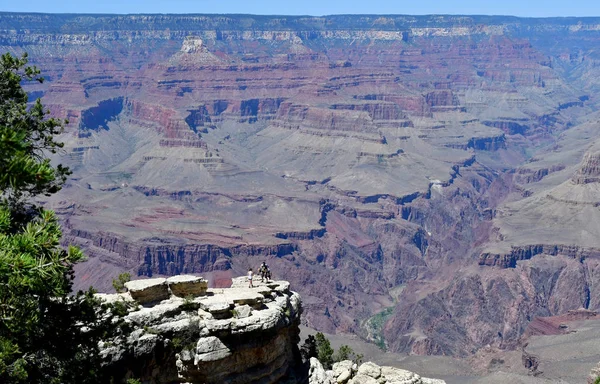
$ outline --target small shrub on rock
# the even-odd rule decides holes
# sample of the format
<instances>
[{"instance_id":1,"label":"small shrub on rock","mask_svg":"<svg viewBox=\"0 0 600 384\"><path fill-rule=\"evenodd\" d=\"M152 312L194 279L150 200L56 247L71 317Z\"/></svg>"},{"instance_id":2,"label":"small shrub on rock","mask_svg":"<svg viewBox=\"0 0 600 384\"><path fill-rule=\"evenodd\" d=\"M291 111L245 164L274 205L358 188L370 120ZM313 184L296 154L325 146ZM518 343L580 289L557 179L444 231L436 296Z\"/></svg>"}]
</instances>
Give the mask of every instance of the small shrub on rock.
<instances>
[{"instance_id":1,"label":"small shrub on rock","mask_svg":"<svg viewBox=\"0 0 600 384\"><path fill-rule=\"evenodd\" d=\"M120 273L117 279L113 279L112 281L112 285L114 289L115 289L117 293L121 293L126 291L125 283L129 282L131 279L131 275L128 273Z\"/></svg>"}]
</instances>

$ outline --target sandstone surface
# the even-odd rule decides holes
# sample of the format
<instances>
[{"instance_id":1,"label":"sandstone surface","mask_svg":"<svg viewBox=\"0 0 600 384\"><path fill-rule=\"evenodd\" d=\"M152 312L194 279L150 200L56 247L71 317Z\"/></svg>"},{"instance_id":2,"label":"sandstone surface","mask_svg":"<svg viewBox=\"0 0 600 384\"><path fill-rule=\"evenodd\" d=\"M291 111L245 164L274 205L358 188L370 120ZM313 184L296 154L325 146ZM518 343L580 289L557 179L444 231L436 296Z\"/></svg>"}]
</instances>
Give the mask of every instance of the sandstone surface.
<instances>
[{"instance_id":1,"label":"sandstone surface","mask_svg":"<svg viewBox=\"0 0 600 384\"><path fill-rule=\"evenodd\" d=\"M166 279L162 278L157 278L153 279L129 281L125 283L125 286L134 300L142 304L161 301L169 297L169 290Z\"/></svg>"},{"instance_id":2,"label":"sandstone surface","mask_svg":"<svg viewBox=\"0 0 600 384\"><path fill-rule=\"evenodd\" d=\"M178 275L167 278L167 282L170 290L173 295L186 298L191 296L194 297L205 295L208 287L208 283L205 279L191 275Z\"/></svg>"}]
</instances>

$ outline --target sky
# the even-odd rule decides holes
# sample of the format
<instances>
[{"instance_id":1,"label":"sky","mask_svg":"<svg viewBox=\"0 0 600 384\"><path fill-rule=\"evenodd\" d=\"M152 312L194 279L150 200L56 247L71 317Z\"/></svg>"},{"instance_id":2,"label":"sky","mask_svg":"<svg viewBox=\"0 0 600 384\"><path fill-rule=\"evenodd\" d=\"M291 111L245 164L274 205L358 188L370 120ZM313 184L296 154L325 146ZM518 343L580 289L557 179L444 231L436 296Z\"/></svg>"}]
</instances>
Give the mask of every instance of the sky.
<instances>
[{"instance_id":1,"label":"sky","mask_svg":"<svg viewBox=\"0 0 600 384\"><path fill-rule=\"evenodd\" d=\"M273 15L309 15L318 16L336 14L408 14L412 15L433 14L464 14L509 15L525 17L586 16L600 16L600 0L420 0L269 0L60 0L56 1L42 0L0 0L0 11L19 12L68 13L209 13L235 13Z\"/></svg>"}]
</instances>

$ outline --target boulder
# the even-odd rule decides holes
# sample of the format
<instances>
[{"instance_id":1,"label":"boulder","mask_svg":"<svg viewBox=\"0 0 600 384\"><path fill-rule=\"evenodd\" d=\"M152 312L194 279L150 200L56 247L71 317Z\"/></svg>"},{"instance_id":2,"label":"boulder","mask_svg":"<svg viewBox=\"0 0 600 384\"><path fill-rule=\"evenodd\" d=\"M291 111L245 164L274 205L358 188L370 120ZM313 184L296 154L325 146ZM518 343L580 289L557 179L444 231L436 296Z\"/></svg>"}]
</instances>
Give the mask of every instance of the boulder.
<instances>
[{"instance_id":1,"label":"boulder","mask_svg":"<svg viewBox=\"0 0 600 384\"><path fill-rule=\"evenodd\" d=\"M371 362L365 362L365 363L361 365L358 369L358 374L360 375L364 375L372 377L372 378L377 379L381 376L382 371L381 367Z\"/></svg>"},{"instance_id":2,"label":"boulder","mask_svg":"<svg viewBox=\"0 0 600 384\"><path fill-rule=\"evenodd\" d=\"M155 278L153 279L136 280L125 283L125 286L134 300L141 304L156 302L168 299L170 296L166 279L164 278Z\"/></svg>"},{"instance_id":3,"label":"boulder","mask_svg":"<svg viewBox=\"0 0 600 384\"><path fill-rule=\"evenodd\" d=\"M313 357L310 358L309 379L309 384L335 384L335 382L328 373L323 367L319 360Z\"/></svg>"},{"instance_id":4,"label":"boulder","mask_svg":"<svg viewBox=\"0 0 600 384\"><path fill-rule=\"evenodd\" d=\"M155 349L157 343L159 339L157 335L153 334L143 334L133 345L133 351L135 356L151 355Z\"/></svg>"},{"instance_id":5,"label":"boulder","mask_svg":"<svg viewBox=\"0 0 600 384\"><path fill-rule=\"evenodd\" d=\"M218 338L214 336L209 336L198 339L196 350L196 355L194 359L194 365L198 365L199 362L206 362L220 360L226 358L232 354L231 350Z\"/></svg>"},{"instance_id":6,"label":"boulder","mask_svg":"<svg viewBox=\"0 0 600 384\"><path fill-rule=\"evenodd\" d=\"M381 373L389 382L397 384L419 384L423 383L421 377L417 374L413 372L397 368L384 366L385 367L381 367ZM443 381L440 382L444 383Z\"/></svg>"},{"instance_id":7,"label":"boulder","mask_svg":"<svg viewBox=\"0 0 600 384\"><path fill-rule=\"evenodd\" d=\"M200 302L200 310L202 310L210 313L214 319L223 319L230 318L232 315L231 311L232 305L227 301L209 301L205 302Z\"/></svg>"},{"instance_id":8,"label":"boulder","mask_svg":"<svg viewBox=\"0 0 600 384\"><path fill-rule=\"evenodd\" d=\"M176 296L183 297L190 297L188 296L196 297L205 295L207 291L208 287L208 281L200 277L195 276L191 275L178 275L167 278L167 282L172 294Z\"/></svg>"},{"instance_id":9,"label":"boulder","mask_svg":"<svg viewBox=\"0 0 600 384\"><path fill-rule=\"evenodd\" d=\"M234 304L239 305L249 305L257 309L261 307L263 303L264 299L263 295L257 292L252 292L234 291L234 295L231 296Z\"/></svg>"},{"instance_id":10,"label":"boulder","mask_svg":"<svg viewBox=\"0 0 600 384\"><path fill-rule=\"evenodd\" d=\"M234 313L234 317L239 318L239 319L246 318L252 315L252 309L253 308L248 305L243 305L239 306L236 306L233 311Z\"/></svg>"},{"instance_id":11,"label":"boulder","mask_svg":"<svg viewBox=\"0 0 600 384\"><path fill-rule=\"evenodd\" d=\"M152 325L164 322L164 319L169 318L172 316L181 312L180 306L180 302L175 302L168 300L170 301L164 301L159 305L144 307L139 308L127 314L126 319L131 322L141 326L146 325Z\"/></svg>"},{"instance_id":12,"label":"boulder","mask_svg":"<svg viewBox=\"0 0 600 384\"><path fill-rule=\"evenodd\" d=\"M270 285L268 286L273 288L272 289L278 292L286 294L289 293L290 285L290 283L286 281L278 281L274 283L276 284Z\"/></svg>"},{"instance_id":13,"label":"boulder","mask_svg":"<svg viewBox=\"0 0 600 384\"><path fill-rule=\"evenodd\" d=\"M273 290L270 288L266 286L262 286L262 285L255 289L255 291L261 294L267 298L271 298L271 295Z\"/></svg>"},{"instance_id":14,"label":"boulder","mask_svg":"<svg viewBox=\"0 0 600 384\"><path fill-rule=\"evenodd\" d=\"M353 372L353 362L349 360L345 360L340 362L333 364L332 371L333 377L338 384L344 384L348 382L352 376Z\"/></svg>"},{"instance_id":15,"label":"boulder","mask_svg":"<svg viewBox=\"0 0 600 384\"><path fill-rule=\"evenodd\" d=\"M155 326L154 328L157 332L162 333L183 333L193 325L192 320L188 318L183 319L164 323ZM196 320L196 324L197 322L199 320Z\"/></svg>"}]
</instances>

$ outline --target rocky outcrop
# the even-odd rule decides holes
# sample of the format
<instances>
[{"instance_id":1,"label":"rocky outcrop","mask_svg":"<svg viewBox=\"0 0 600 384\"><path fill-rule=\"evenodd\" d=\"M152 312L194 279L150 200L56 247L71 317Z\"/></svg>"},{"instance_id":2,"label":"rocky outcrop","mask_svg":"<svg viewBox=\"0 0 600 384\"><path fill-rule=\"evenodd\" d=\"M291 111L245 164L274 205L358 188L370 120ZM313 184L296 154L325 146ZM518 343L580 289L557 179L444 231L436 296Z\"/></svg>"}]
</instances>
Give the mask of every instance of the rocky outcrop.
<instances>
[{"instance_id":1,"label":"rocky outcrop","mask_svg":"<svg viewBox=\"0 0 600 384\"><path fill-rule=\"evenodd\" d=\"M573 182L577 184L582 184L595 183L600 182L600 152L589 152L585 154L585 155L581 165L579 169L573 178Z\"/></svg>"},{"instance_id":2,"label":"rocky outcrop","mask_svg":"<svg viewBox=\"0 0 600 384\"><path fill-rule=\"evenodd\" d=\"M185 298L203 296L207 293L208 282L203 278L191 275L178 275L167 278L160 278L130 281L124 284L133 300L141 304L146 304L159 302L167 299L172 295Z\"/></svg>"},{"instance_id":3,"label":"rocky outcrop","mask_svg":"<svg viewBox=\"0 0 600 384\"><path fill-rule=\"evenodd\" d=\"M306 233L291 234L278 232L273 235L278 236L278 244L239 244L239 239L227 239L232 243L226 244L220 240L219 245L207 244L185 244L180 239L162 240L157 242L150 239L146 242L134 242L113 233L99 232L94 233L80 230L75 230L65 235L64 241L73 244L79 244L87 248L90 255L99 256L107 252L116 255L120 255L120 262L123 267L133 264L137 266L137 274L151 277L156 274L169 275L176 275L182 273L202 273L217 270L226 270L231 268L230 261L231 257L245 257L258 255L282 257L291 254L297 249L297 245L290 242L287 238L312 238L322 235L322 230ZM107 288L106 282L89 280L96 287ZM147 191L150 195L155 192Z\"/></svg>"},{"instance_id":4,"label":"rocky outcrop","mask_svg":"<svg viewBox=\"0 0 600 384\"><path fill-rule=\"evenodd\" d=\"M194 297L201 296L205 295L207 291L208 285L208 281L199 277L188 275L177 275L177 276L168 277L167 281L172 294L176 296L186 298L190 296Z\"/></svg>"},{"instance_id":5,"label":"rocky outcrop","mask_svg":"<svg viewBox=\"0 0 600 384\"><path fill-rule=\"evenodd\" d=\"M187 36L184 40L180 51L169 59L169 64L174 65L212 65L222 63L226 61L218 57L209 51L203 43L202 39L194 36Z\"/></svg>"},{"instance_id":6,"label":"rocky outcrop","mask_svg":"<svg viewBox=\"0 0 600 384\"><path fill-rule=\"evenodd\" d=\"M586 320L594 320L598 318L598 312L584 309L577 309L575 310L570 310L566 313L558 316L544 317L537 317L528 324L527 328L522 337L525 340L532 336L547 335L555 335L564 334L572 332L569 322L578 322Z\"/></svg>"},{"instance_id":7,"label":"rocky outcrop","mask_svg":"<svg viewBox=\"0 0 600 384\"><path fill-rule=\"evenodd\" d=\"M390 102L374 102L364 102L359 104L355 103L339 104L333 104L330 109L341 110L366 111L373 120L398 120L405 119L409 116L403 113L398 104Z\"/></svg>"},{"instance_id":8,"label":"rocky outcrop","mask_svg":"<svg viewBox=\"0 0 600 384\"><path fill-rule=\"evenodd\" d=\"M143 126L155 129L164 136L161 146L177 146L175 145L168 145L168 143L181 143L181 146L190 146L200 148L205 146L200 138L200 134L197 130L197 119L193 121L196 125L192 125L189 119L185 118L176 110L160 105L152 104L136 100L127 100L124 107L129 118L130 123L134 123Z\"/></svg>"},{"instance_id":9,"label":"rocky outcrop","mask_svg":"<svg viewBox=\"0 0 600 384\"><path fill-rule=\"evenodd\" d=\"M166 279L162 278L132 281L125 283L125 286L129 292L133 300L141 304L145 304L162 301L169 298L169 290Z\"/></svg>"},{"instance_id":10,"label":"rocky outcrop","mask_svg":"<svg viewBox=\"0 0 600 384\"><path fill-rule=\"evenodd\" d=\"M501 149L506 147L505 142L505 135L498 135L500 136L482 137L475 137L470 139L467 144L467 148L472 148L477 150L494 151Z\"/></svg>"},{"instance_id":11,"label":"rocky outcrop","mask_svg":"<svg viewBox=\"0 0 600 384\"><path fill-rule=\"evenodd\" d=\"M232 288L206 290L204 280L193 276L178 276L167 279L138 280L127 283L129 293L110 295L98 295L104 300L112 302L121 301L127 304L129 311L122 319L128 330L122 337L102 342L101 348L109 369L118 380L128 377L136 377L147 383L268 383L293 382L299 366L299 358L297 344L299 340L299 320L302 309L299 295L291 291L288 282L283 281L255 282L255 288L248 288L245 278L235 279Z\"/></svg>"},{"instance_id":12,"label":"rocky outcrop","mask_svg":"<svg viewBox=\"0 0 600 384\"><path fill-rule=\"evenodd\" d=\"M543 254L555 256L562 255L581 261L587 258L600 258L600 249L594 248L587 248L574 245L556 244L533 244L535 245L517 246L513 246L510 252L504 253L485 252L480 254L479 259L479 265L486 266L495 266L503 268L514 268L519 260L528 260L537 255Z\"/></svg>"},{"instance_id":13,"label":"rocky outcrop","mask_svg":"<svg viewBox=\"0 0 600 384\"><path fill-rule=\"evenodd\" d=\"M518 119L512 120L504 119L506 120L483 121L482 123L485 125L498 128L502 130L507 134L511 135L518 134L526 134L529 128L528 124L528 120L524 119Z\"/></svg>"},{"instance_id":14,"label":"rocky outcrop","mask_svg":"<svg viewBox=\"0 0 600 384\"><path fill-rule=\"evenodd\" d=\"M424 378L415 373L406 370L385 366L381 367L371 362L366 362L359 365L351 361L347 360L333 364L332 370L325 370L319 361L315 358L310 358L310 365L309 384L445 384L445 381L437 379Z\"/></svg>"},{"instance_id":15,"label":"rocky outcrop","mask_svg":"<svg viewBox=\"0 0 600 384\"><path fill-rule=\"evenodd\" d=\"M426 104L430 107L432 112L451 111L465 111L465 107L461 106L457 96L450 90L438 90L427 93L425 96L425 100Z\"/></svg>"},{"instance_id":16,"label":"rocky outcrop","mask_svg":"<svg viewBox=\"0 0 600 384\"><path fill-rule=\"evenodd\" d=\"M554 165L550 167L546 167L534 170L527 168L523 168L519 169L515 176L515 182L526 184L538 182L548 175L565 169L565 165Z\"/></svg>"},{"instance_id":17,"label":"rocky outcrop","mask_svg":"<svg viewBox=\"0 0 600 384\"><path fill-rule=\"evenodd\" d=\"M281 105L274 124L278 127L289 129L302 130L329 131L360 132L364 133L369 132L373 133L377 132L376 128L369 113L367 108L345 110L338 106L332 109L286 102ZM346 106L351 109L354 106Z\"/></svg>"}]
</instances>

